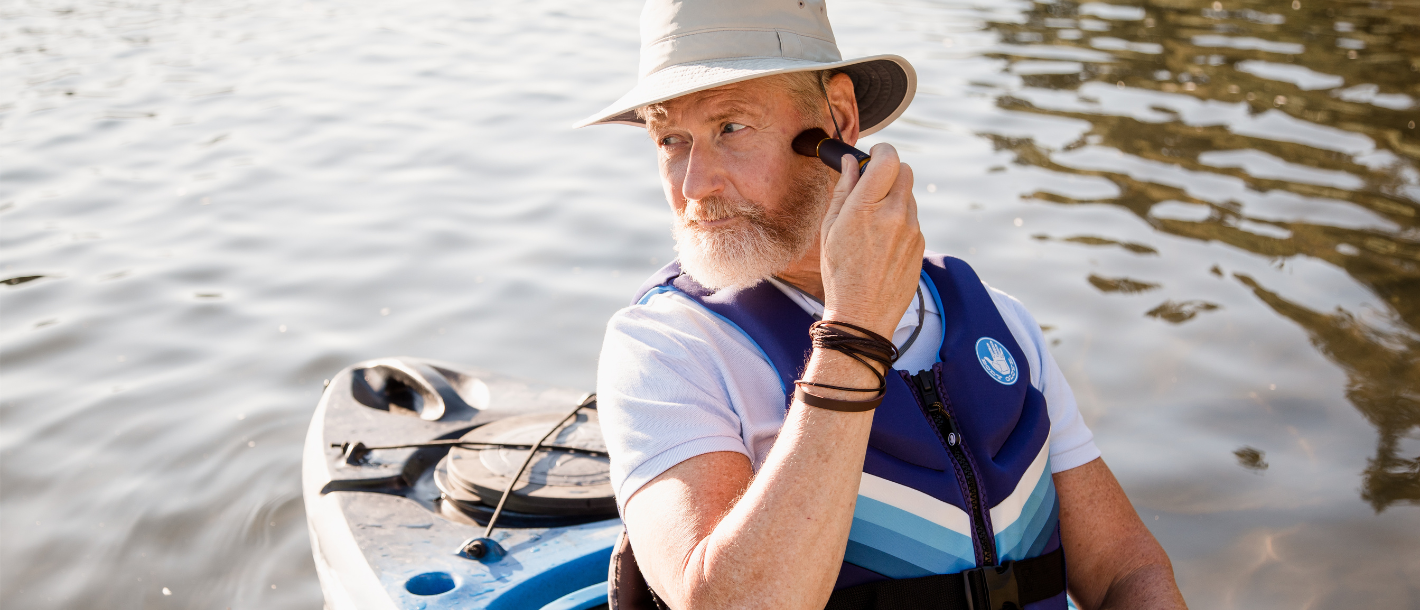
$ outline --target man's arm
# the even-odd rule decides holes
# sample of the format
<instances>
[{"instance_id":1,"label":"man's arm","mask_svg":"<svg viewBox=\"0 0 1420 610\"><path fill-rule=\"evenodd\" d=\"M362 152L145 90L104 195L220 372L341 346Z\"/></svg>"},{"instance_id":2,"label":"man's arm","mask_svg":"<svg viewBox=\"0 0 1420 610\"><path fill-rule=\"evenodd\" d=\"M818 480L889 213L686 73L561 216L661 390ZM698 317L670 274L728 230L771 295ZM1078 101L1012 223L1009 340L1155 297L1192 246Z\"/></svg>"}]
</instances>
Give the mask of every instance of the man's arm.
<instances>
[{"instance_id":1,"label":"man's arm","mask_svg":"<svg viewBox=\"0 0 1420 610\"><path fill-rule=\"evenodd\" d=\"M642 571L651 587L675 610L703 608L823 608L842 562L864 454L852 448L866 442L872 414L833 412L796 405L758 477L754 476L748 458L738 453L720 452L701 455L676 465L648 483L627 502L625 515L628 533Z\"/></svg>"},{"instance_id":2,"label":"man's arm","mask_svg":"<svg viewBox=\"0 0 1420 610\"><path fill-rule=\"evenodd\" d=\"M795 403L758 475L742 455L722 452L697 456L665 471L626 501L624 514L630 540L649 584L674 608L788 608L821 609L829 598L845 552L873 414L829 411ZM860 182L852 171L842 174L821 230L822 272L826 304L824 319L847 322L890 336L917 285L924 245L911 192L912 174L889 145L878 145L872 150L874 160ZM874 388L879 380L866 366L841 353L815 349L802 377L817 383L858 388ZM833 399L862 400L864 395L815 387L814 393Z\"/></svg>"},{"instance_id":3,"label":"man's arm","mask_svg":"<svg viewBox=\"0 0 1420 610\"><path fill-rule=\"evenodd\" d=\"M1084 610L1125 609L1185 609L1185 603L1175 582L1171 564L1165 552L1140 519L1113 475L1102 459L1098 458L1082 466L1058 473L1053 476L1060 503L1061 536L1067 560L1070 594Z\"/></svg>"}]
</instances>

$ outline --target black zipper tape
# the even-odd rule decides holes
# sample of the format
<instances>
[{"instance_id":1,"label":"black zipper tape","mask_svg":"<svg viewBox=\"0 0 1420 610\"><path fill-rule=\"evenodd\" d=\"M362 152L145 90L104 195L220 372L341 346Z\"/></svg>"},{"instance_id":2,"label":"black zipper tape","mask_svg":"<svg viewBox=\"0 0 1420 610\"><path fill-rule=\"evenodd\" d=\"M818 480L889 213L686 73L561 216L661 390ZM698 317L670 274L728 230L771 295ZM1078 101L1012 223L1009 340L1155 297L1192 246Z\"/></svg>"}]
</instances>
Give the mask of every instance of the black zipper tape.
<instances>
[{"instance_id":1,"label":"black zipper tape","mask_svg":"<svg viewBox=\"0 0 1420 610\"><path fill-rule=\"evenodd\" d=\"M986 529L986 512L980 490L981 486L966 454L962 435L954 419L944 405L944 398L937 388L931 370L924 370L911 377L923 398L927 413L941 434L947 449L962 472L966 483L966 497L971 513L973 527L982 549L982 565L993 566L997 564L997 551L993 534Z\"/></svg>"}]
</instances>

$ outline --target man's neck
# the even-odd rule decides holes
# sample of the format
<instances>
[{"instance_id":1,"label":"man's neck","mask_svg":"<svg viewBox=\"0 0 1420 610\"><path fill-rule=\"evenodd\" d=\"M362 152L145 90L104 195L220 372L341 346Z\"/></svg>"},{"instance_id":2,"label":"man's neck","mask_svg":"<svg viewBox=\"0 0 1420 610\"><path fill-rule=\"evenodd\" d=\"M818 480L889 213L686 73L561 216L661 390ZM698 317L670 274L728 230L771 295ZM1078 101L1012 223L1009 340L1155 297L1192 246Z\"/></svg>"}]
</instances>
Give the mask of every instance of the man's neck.
<instances>
[{"instance_id":1,"label":"man's neck","mask_svg":"<svg viewBox=\"0 0 1420 610\"><path fill-rule=\"evenodd\" d=\"M821 303L826 298L821 275L820 250L817 239L815 239L815 245L803 256L775 277L786 282L819 300Z\"/></svg>"}]
</instances>

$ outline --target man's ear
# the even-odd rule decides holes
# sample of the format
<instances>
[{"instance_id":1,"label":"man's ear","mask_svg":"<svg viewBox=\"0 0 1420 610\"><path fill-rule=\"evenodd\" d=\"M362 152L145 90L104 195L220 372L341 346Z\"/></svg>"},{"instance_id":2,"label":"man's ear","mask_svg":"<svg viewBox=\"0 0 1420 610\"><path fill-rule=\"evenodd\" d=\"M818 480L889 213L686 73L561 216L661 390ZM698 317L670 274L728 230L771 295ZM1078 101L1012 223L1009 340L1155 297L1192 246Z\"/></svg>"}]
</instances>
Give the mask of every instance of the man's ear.
<instances>
[{"instance_id":1,"label":"man's ear","mask_svg":"<svg viewBox=\"0 0 1420 610\"><path fill-rule=\"evenodd\" d=\"M847 74L840 73L833 76L827 86L828 103L832 106L832 113L836 120L844 142L854 146L859 138L860 128L858 106L856 100L854 86L851 78Z\"/></svg>"}]
</instances>

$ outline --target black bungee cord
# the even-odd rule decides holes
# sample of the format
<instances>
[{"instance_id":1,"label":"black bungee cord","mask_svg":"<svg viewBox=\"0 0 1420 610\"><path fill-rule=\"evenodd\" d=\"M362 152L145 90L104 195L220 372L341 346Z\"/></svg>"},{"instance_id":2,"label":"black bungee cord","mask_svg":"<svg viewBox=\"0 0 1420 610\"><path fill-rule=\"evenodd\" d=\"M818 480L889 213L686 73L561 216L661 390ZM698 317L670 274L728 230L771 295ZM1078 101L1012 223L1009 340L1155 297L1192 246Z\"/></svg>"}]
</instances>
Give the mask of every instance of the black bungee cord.
<instances>
[{"instance_id":1,"label":"black bungee cord","mask_svg":"<svg viewBox=\"0 0 1420 610\"><path fill-rule=\"evenodd\" d=\"M442 447L482 447L503 448L519 450L533 448L530 444L467 441L459 439L448 439L402 444L375 446L367 446L362 442L331 443L330 447L340 449L348 465L359 465L371 451L407 448ZM565 452L601 457L610 457L606 451L551 444L544 444L540 448L567 451Z\"/></svg>"},{"instance_id":2,"label":"black bungee cord","mask_svg":"<svg viewBox=\"0 0 1420 610\"><path fill-rule=\"evenodd\" d=\"M509 497L517 483L540 449L555 447L543 444L560 430L582 410L596 403L596 394L590 394L531 447L528 454L515 475L511 478L486 526L482 536L469 539L462 544L457 554L461 556L472 558L484 563L495 562L505 555L506 551L494 540L490 537Z\"/></svg>"}]
</instances>

